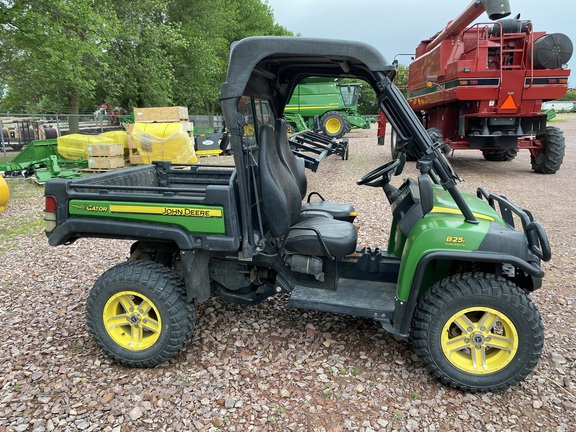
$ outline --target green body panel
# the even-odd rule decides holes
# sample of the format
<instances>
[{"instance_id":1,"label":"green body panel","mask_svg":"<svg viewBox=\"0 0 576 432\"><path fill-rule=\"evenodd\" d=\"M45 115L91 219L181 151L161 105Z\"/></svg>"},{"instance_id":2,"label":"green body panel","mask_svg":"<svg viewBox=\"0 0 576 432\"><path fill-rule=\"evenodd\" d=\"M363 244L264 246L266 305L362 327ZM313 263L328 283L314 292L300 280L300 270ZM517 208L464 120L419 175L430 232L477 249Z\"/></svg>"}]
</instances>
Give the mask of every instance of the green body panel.
<instances>
[{"instance_id":1,"label":"green body panel","mask_svg":"<svg viewBox=\"0 0 576 432\"><path fill-rule=\"evenodd\" d=\"M292 124L295 126L296 131L303 131L309 129L311 129L300 114L296 113L289 112L285 112L284 117L287 123Z\"/></svg>"},{"instance_id":2,"label":"green body panel","mask_svg":"<svg viewBox=\"0 0 576 432\"><path fill-rule=\"evenodd\" d=\"M320 116L329 111L338 111L344 108L345 106L340 89L337 83L333 81L325 82L302 83L297 86L288 104L285 108L285 112L293 112L298 113L304 117L312 117L318 115Z\"/></svg>"},{"instance_id":3,"label":"green body panel","mask_svg":"<svg viewBox=\"0 0 576 432\"><path fill-rule=\"evenodd\" d=\"M434 186L434 208L413 226L408 236L404 236L400 230L397 221L393 221L391 234L388 246L388 252L392 256L401 258L397 291L398 300L406 301L409 296L415 272L419 263L428 253L441 251L458 252L465 254L478 250L490 227L494 223L505 226L506 224L492 207L485 202L470 194L461 194L478 220L478 224L467 223L448 192L444 190L439 186ZM425 274L424 280L429 276Z\"/></svg>"},{"instance_id":4,"label":"green body panel","mask_svg":"<svg viewBox=\"0 0 576 432\"><path fill-rule=\"evenodd\" d=\"M56 156L60 159L64 159L57 151L57 139L52 139L50 140L40 140L32 141L26 145L26 147L11 161L14 163L23 164L28 162L30 163L34 163L51 156Z\"/></svg>"},{"instance_id":5,"label":"green body panel","mask_svg":"<svg viewBox=\"0 0 576 432\"><path fill-rule=\"evenodd\" d=\"M371 124L369 120L359 115L355 115L347 113L347 117L346 117L349 123L353 128L370 129L370 124Z\"/></svg>"},{"instance_id":6,"label":"green body panel","mask_svg":"<svg viewBox=\"0 0 576 432\"><path fill-rule=\"evenodd\" d=\"M505 227L506 224L497 211L495 210L485 201L472 194L466 193L460 193L474 215L481 219L492 220ZM462 214L450 194L440 186L434 184L434 207L436 212L441 212L441 209L450 209L460 215Z\"/></svg>"},{"instance_id":7,"label":"green body panel","mask_svg":"<svg viewBox=\"0 0 576 432\"><path fill-rule=\"evenodd\" d=\"M92 200L71 200L69 204L69 215L110 219L118 219L180 226L191 233L208 234L225 234L224 207L216 206L151 203L139 202L124 202Z\"/></svg>"}]
</instances>

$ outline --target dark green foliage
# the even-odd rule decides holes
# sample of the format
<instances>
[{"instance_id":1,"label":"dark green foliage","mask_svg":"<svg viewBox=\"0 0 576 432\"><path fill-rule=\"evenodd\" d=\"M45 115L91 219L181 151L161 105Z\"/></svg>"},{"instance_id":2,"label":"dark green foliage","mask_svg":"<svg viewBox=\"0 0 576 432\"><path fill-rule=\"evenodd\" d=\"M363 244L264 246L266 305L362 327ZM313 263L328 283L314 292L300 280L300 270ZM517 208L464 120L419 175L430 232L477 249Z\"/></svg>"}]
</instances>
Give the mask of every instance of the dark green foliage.
<instances>
[{"instance_id":1,"label":"dark green foliage","mask_svg":"<svg viewBox=\"0 0 576 432\"><path fill-rule=\"evenodd\" d=\"M286 35L291 33L275 23L271 7L261 0L135 0L131 2L79 0L8 0L0 2L0 85L1 111L26 112L62 112L73 113L94 111L103 99L113 107L184 105L196 112L212 113L219 106L219 88L225 76L231 41L254 35Z\"/></svg>"},{"instance_id":2,"label":"dark green foliage","mask_svg":"<svg viewBox=\"0 0 576 432\"><path fill-rule=\"evenodd\" d=\"M576 90L568 90L566 94L563 98L559 99L562 101L576 101Z\"/></svg>"}]
</instances>

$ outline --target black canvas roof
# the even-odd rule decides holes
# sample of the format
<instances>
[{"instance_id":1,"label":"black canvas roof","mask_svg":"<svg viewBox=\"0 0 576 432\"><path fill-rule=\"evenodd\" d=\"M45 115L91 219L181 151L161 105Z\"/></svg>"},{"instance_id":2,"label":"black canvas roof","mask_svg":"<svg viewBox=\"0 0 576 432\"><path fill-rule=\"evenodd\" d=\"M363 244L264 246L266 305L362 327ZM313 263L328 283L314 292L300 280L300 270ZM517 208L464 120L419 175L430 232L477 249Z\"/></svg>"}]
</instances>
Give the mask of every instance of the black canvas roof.
<instances>
[{"instance_id":1,"label":"black canvas roof","mask_svg":"<svg viewBox=\"0 0 576 432\"><path fill-rule=\"evenodd\" d=\"M221 99L238 98L244 93L246 88L254 87L262 92L271 91L271 85L286 97L297 83L305 77L320 76L360 77L372 83L375 70L384 72L389 76L393 76L395 70L377 50L371 46L360 42L310 38L282 37L248 37L232 45L227 80L221 87Z\"/></svg>"}]
</instances>

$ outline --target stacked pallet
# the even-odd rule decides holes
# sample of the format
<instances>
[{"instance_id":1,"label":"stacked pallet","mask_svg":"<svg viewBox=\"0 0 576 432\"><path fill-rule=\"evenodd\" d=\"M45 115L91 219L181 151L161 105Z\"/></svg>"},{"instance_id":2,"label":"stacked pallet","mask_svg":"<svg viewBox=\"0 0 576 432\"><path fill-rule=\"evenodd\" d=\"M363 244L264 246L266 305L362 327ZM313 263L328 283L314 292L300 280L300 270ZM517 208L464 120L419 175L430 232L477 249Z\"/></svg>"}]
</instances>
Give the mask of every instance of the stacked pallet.
<instances>
[{"instance_id":1,"label":"stacked pallet","mask_svg":"<svg viewBox=\"0 0 576 432\"><path fill-rule=\"evenodd\" d=\"M100 169L107 170L125 167L124 154L124 144L94 144L96 145L91 145L86 148L88 159L88 168L93 169Z\"/></svg>"},{"instance_id":2,"label":"stacked pallet","mask_svg":"<svg viewBox=\"0 0 576 432\"><path fill-rule=\"evenodd\" d=\"M107 170L121 168L125 166L124 153L124 146L120 137L102 134L96 135L68 134L57 138L57 150L60 155L66 159L71 160L83 159L88 160L88 169Z\"/></svg>"},{"instance_id":3,"label":"stacked pallet","mask_svg":"<svg viewBox=\"0 0 576 432\"><path fill-rule=\"evenodd\" d=\"M172 123L177 122L181 124L186 132L189 132L193 130L193 125L189 120L188 107L174 106L172 107L161 107L139 108L134 108L134 119L135 123Z\"/></svg>"},{"instance_id":4,"label":"stacked pallet","mask_svg":"<svg viewBox=\"0 0 576 432\"><path fill-rule=\"evenodd\" d=\"M193 129L193 125L188 119L188 111L186 107L170 107L134 108L134 115L135 123L127 128L129 160L131 165L146 164L156 160L170 161L176 163L197 163L193 142L190 138L189 132Z\"/></svg>"}]
</instances>

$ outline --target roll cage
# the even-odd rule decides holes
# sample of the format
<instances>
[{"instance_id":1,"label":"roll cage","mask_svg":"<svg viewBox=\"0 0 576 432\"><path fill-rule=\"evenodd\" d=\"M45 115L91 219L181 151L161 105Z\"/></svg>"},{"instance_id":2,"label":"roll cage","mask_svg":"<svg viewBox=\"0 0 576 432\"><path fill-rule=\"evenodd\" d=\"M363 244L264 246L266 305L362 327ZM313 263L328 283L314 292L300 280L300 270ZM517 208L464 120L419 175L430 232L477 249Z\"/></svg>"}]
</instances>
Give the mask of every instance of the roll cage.
<instances>
[{"instance_id":1,"label":"roll cage","mask_svg":"<svg viewBox=\"0 0 576 432\"><path fill-rule=\"evenodd\" d=\"M252 37L234 43L231 48L227 80L221 87L221 101L225 120L231 135L231 142L238 174L242 231L242 257L248 260L257 253L261 237L253 233L262 232L253 209L258 206L258 192L254 180L258 170L255 155L258 150L258 137L259 127L263 122L273 124L274 118L282 117L286 106L297 84L307 77L322 76L362 79L372 87L376 93L380 107L403 143L400 153L411 148L420 161L421 173L430 175L434 182L442 185L452 196L468 223L478 223L456 187L457 177L438 147L432 140L400 92L392 82L396 72L395 67L387 62L383 56L371 46L360 42L306 38L284 37ZM262 101L266 101L267 118L263 114ZM253 119L252 128L248 127L247 116ZM246 109L249 102L251 115Z\"/></svg>"}]
</instances>

